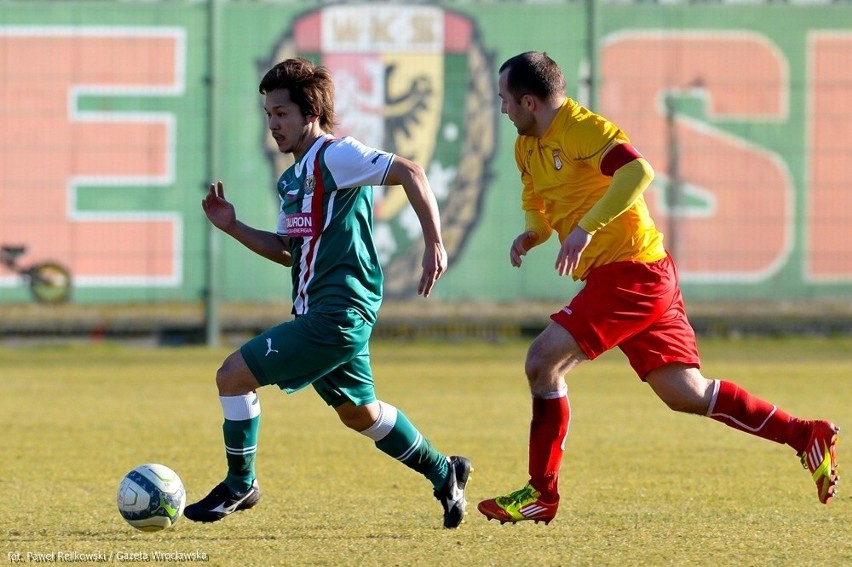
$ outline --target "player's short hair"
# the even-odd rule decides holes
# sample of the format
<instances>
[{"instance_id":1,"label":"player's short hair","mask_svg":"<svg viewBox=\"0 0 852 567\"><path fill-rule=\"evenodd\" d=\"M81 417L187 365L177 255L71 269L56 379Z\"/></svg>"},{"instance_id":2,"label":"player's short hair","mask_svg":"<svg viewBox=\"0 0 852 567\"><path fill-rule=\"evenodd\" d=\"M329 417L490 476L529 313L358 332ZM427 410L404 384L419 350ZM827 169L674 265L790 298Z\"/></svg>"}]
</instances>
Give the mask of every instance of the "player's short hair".
<instances>
[{"instance_id":1,"label":"player's short hair","mask_svg":"<svg viewBox=\"0 0 852 567\"><path fill-rule=\"evenodd\" d=\"M259 92L264 95L275 90L285 89L289 91L290 100L297 105L305 116L318 116L321 128L326 132L332 133L335 125L334 96L334 85L330 71L326 66L316 65L304 58L296 57L279 62L268 71L262 79L259 85Z\"/></svg>"},{"instance_id":2,"label":"player's short hair","mask_svg":"<svg viewBox=\"0 0 852 567\"><path fill-rule=\"evenodd\" d=\"M543 100L564 96L566 87L564 76L558 65L546 52L528 51L512 57L505 61L498 70L501 74L507 69L506 82L508 92L517 100L527 93Z\"/></svg>"}]
</instances>

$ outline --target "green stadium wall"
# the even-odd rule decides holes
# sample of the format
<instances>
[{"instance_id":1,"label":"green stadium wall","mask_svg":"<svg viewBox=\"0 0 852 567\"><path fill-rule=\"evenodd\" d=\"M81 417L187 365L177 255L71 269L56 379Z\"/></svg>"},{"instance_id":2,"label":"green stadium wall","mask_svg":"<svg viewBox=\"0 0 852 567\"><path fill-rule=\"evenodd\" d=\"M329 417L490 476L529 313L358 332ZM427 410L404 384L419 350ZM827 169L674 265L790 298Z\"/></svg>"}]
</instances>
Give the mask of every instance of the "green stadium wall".
<instances>
[{"instance_id":1,"label":"green stadium wall","mask_svg":"<svg viewBox=\"0 0 852 567\"><path fill-rule=\"evenodd\" d=\"M276 225L275 181L287 161L269 148L258 82L264 71L279 58L299 54L328 65L336 73L339 133L416 159L427 169L441 208L451 267L434 292L446 302L563 300L579 285L555 274L556 239L532 251L519 271L508 264L509 244L522 229L519 177L513 160L514 127L500 112L495 73L503 60L523 50L546 50L564 67L571 97L587 102L619 124L655 167L658 176L645 197L679 262L685 295L691 300L837 300L852 296L852 5L601 4L598 9L599 48L589 58L589 8L583 3L325 4L254 2L0 2L0 243L28 245L26 260L59 260L75 272L75 303L196 301L205 295L210 280L221 301L286 301L290 295L289 272L250 253L224 236L212 236L199 204L210 181L222 179L242 221L273 231ZM375 224L392 299L415 294L420 255L416 221L399 187L377 190ZM0 271L0 303L30 300L13 274Z\"/></svg>"}]
</instances>

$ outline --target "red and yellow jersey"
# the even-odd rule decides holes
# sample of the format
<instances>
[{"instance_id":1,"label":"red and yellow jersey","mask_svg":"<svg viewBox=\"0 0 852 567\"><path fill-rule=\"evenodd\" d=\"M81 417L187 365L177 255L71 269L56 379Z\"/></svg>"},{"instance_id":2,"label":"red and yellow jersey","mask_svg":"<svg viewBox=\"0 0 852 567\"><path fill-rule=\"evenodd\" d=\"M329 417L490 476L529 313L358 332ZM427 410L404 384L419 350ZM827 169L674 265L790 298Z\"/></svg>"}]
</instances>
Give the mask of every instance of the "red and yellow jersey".
<instances>
[{"instance_id":1,"label":"red and yellow jersey","mask_svg":"<svg viewBox=\"0 0 852 567\"><path fill-rule=\"evenodd\" d=\"M607 149L614 143L629 143L629 138L611 122L567 98L546 132L540 137L520 135L516 141L515 156L523 181L522 205L527 217L527 228L545 236L550 232L541 228L551 228L557 232L561 243L608 189L612 178L601 172L601 160ZM583 280L591 268L620 261L654 262L666 256L662 233L658 231L649 213L643 197L639 197L621 214L595 232L573 275L574 279Z\"/></svg>"}]
</instances>

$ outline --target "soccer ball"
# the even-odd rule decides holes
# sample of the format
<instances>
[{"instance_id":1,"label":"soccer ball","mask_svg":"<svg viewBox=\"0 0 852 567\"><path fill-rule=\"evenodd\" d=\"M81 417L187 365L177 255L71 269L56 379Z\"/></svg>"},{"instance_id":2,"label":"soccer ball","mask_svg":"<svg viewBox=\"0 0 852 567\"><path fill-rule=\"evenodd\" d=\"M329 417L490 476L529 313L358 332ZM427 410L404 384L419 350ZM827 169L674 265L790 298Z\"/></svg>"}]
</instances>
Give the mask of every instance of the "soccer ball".
<instances>
[{"instance_id":1,"label":"soccer ball","mask_svg":"<svg viewBox=\"0 0 852 567\"><path fill-rule=\"evenodd\" d=\"M133 527L146 532L160 531L174 525L182 515L186 502L186 494L182 481L174 471L162 464L143 464L128 472L120 483L117 494L117 506L122 517Z\"/></svg>"}]
</instances>

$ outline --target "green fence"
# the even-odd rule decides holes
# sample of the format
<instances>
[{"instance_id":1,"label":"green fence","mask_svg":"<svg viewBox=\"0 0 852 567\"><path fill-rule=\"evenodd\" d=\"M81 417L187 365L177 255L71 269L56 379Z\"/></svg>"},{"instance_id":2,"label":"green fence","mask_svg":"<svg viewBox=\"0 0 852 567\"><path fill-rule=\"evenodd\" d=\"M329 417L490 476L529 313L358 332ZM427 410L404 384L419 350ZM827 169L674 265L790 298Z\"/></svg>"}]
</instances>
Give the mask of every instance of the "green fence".
<instances>
[{"instance_id":1,"label":"green fence","mask_svg":"<svg viewBox=\"0 0 852 567\"><path fill-rule=\"evenodd\" d=\"M519 181L512 154L515 130L500 113L495 84L497 66L509 56L528 49L547 50L565 69L571 94L619 123L655 167L658 177L646 197L679 263L688 300L744 300L768 297L788 301L852 297L852 11L852 5L694 5L551 3L425 3L125 2L33 2L0 2L0 244L27 244L26 260L59 260L73 269L76 303L195 301L212 286L222 301L287 300L290 275L223 237L211 237L199 203L209 181L221 178L243 221L274 230L278 205L273 183L286 163L269 146L257 83L268 65L288 55L306 55L331 67L336 76L339 131L415 159L425 166L440 203L451 268L434 293L447 302L564 299L577 287L554 272L555 240L532 252L521 271L509 266L508 246L522 227ZM376 225L390 297L407 297L415 286L419 259L417 225L399 187L378 191ZM15 274L0 270L0 303L30 300Z\"/></svg>"}]
</instances>

